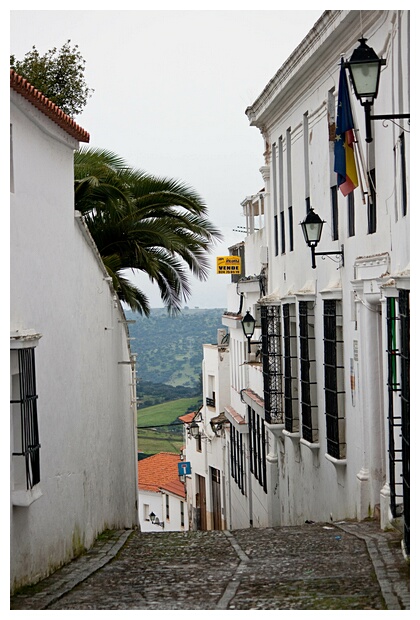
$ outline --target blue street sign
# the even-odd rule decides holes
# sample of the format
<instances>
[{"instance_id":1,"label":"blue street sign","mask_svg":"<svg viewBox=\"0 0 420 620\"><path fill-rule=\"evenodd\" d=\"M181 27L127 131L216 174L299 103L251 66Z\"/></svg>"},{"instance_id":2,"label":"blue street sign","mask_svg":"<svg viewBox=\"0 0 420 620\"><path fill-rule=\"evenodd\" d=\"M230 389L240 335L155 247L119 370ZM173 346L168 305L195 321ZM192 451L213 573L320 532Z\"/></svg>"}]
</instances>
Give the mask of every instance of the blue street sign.
<instances>
[{"instance_id":1,"label":"blue street sign","mask_svg":"<svg viewBox=\"0 0 420 620\"><path fill-rule=\"evenodd\" d=\"M178 465L178 476L191 474L191 463L189 462L179 462Z\"/></svg>"}]
</instances>

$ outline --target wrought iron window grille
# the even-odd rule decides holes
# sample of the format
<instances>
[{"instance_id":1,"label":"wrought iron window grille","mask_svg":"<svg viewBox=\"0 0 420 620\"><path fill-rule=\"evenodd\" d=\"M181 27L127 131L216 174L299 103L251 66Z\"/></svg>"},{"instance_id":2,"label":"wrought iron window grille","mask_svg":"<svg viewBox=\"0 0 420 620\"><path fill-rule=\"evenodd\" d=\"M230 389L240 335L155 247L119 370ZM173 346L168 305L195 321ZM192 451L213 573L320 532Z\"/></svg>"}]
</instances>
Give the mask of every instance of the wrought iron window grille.
<instances>
[{"instance_id":1,"label":"wrought iron window grille","mask_svg":"<svg viewBox=\"0 0 420 620\"><path fill-rule=\"evenodd\" d=\"M410 547L410 424L409 418L410 400L409 372L410 362L410 342L409 291L400 290L398 298L390 297L386 303L388 376L388 428L389 444L388 448L389 468L390 502L391 515L395 518L404 515L404 541L408 554Z\"/></svg>"},{"instance_id":2,"label":"wrought iron window grille","mask_svg":"<svg viewBox=\"0 0 420 620\"><path fill-rule=\"evenodd\" d=\"M245 483L244 460L244 450L242 434L237 431L230 422L230 432L231 442L230 449L231 475L234 479L240 490L243 495L245 494Z\"/></svg>"},{"instance_id":3,"label":"wrought iron window grille","mask_svg":"<svg viewBox=\"0 0 420 620\"><path fill-rule=\"evenodd\" d=\"M20 437L15 439L15 449L11 455L24 458L25 463L26 485L27 490L31 489L40 482L40 448L37 409L36 376L35 378L35 352L34 348L24 348L17 351L18 356L19 378L19 399L11 399L11 404L19 405L20 413Z\"/></svg>"},{"instance_id":4,"label":"wrought iron window grille","mask_svg":"<svg viewBox=\"0 0 420 620\"><path fill-rule=\"evenodd\" d=\"M281 345L281 305L261 305L262 357L265 421L270 424L284 424L283 401L283 383L282 368Z\"/></svg>"},{"instance_id":5,"label":"wrought iron window grille","mask_svg":"<svg viewBox=\"0 0 420 620\"><path fill-rule=\"evenodd\" d=\"M318 412L317 403L316 384L315 341L313 305L305 301L299 302L299 322L300 356L301 404L302 428L302 438L310 443L317 443L319 438L318 431L318 421L317 416ZM311 324L308 322L311 318Z\"/></svg>"},{"instance_id":6,"label":"wrought iron window grille","mask_svg":"<svg viewBox=\"0 0 420 620\"><path fill-rule=\"evenodd\" d=\"M324 381L327 446L327 453L335 459L346 459L344 396L344 374L342 329L338 324L338 318L342 319L341 314L341 303L335 300L324 300Z\"/></svg>"},{"instance_id":7,"label":"wrought iron window grille","mask_svg":"<svg viewBox=\"0 0 420 620\"><path fill-rule=\"evenodd\" d=\"M266 456L266 434L264 420L248 405L248 423L249 431L250 453L250 469L253 474L265 492L267 492Z\"/></svg>"},{"instance_id":8,"label":"wrought iron window grille","mask_svg":"<svg viewBox=\"0 0 420 620\"><path fill-rule=\"evenodd\" d=\"M297 349L296 324L294 314L294 306L291 304L283 304L283 328L284 350L284 408L285 430L291 433L299 432L297 375Z\"/></svg>"}]
</instances>

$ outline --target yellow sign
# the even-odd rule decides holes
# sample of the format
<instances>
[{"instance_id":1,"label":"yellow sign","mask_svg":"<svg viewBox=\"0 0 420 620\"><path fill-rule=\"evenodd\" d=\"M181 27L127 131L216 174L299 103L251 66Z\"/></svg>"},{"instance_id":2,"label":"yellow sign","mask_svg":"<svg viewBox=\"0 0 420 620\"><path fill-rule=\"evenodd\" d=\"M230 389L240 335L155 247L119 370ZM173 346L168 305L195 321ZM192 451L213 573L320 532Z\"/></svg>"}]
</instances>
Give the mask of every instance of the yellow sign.
<instances>
[{"instance_id":1,"label":"yellow sign","mask_svg":"<svg viewBox=\"0 0 420 620\"><path fill-rule=\"evenodd\" d=\"M241 257L237 256L217 256L216 274L241 274Z\"/></svg>"}]
</instances>

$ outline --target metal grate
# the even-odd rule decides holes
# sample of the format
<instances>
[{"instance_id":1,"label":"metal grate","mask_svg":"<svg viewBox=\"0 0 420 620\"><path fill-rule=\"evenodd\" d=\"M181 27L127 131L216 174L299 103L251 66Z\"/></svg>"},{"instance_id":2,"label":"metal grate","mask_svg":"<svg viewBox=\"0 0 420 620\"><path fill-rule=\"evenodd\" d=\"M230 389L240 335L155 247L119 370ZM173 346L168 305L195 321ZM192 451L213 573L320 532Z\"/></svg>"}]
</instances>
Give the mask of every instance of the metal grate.
<instances>
[{"instance_id":1,"label":"metal grate","mask_svg":"<svg viewBox=\"0 0 420 620\"><path fill-rule=\"evenodd\" d=\"M264 421L252 408L248 406L248 419L250 450L250 469L265 492L267 492L266 461L266 447L265 426Z\"/></svg>"},{"instance_id":2,"label":"metal grate","mask_svg":"<svg viewBox=\"0 0 420 620\"><path fill-rule=\"evenodd\" d=\"M21 456L25 458L26 481L26 489L31 489L40 482L40 449L37 412L37 401L35 371L35 355L34 348L18 349L19 377L19 392L20 398L16 400L12 400L11 403L20 405L20 449L13 452L13 456Z\"/></svg>"},{"instance_id":3,"label":"metal grate","mask_svg":"<svg viewBox=\"0 0 420 620\"><path fill-rule=\"evenodd\" d=\"M395 518L400 510L398 506L402 504L402 483L399 479L398 471L401 471L402 455L402 448L400 443L401 431L401 417L399 414L397 403L394 395L398 395L400 391L400 386L398 379L397 365L399 352L397 342L397 304L396 299L391 297L387 299L387 347L388 369L388 426L389 444L388 448L389 460L390 507L392 516Z\"/></svg>"},{"instance_id":4,"label":"metal grate","mask_svg":"<svg viewBox=\"0 0 420 620\"><path fill-rule=\"evenodd\" d=\"M231 452L230 450L231 464L231 475L234 479L243 494L245 494L245 486L244 463L244 454L242 434L237 431L230 422Z\"/></svg>"},{"instance_id":5,"label":"metal grate","mask_svg":"<svg viewBox=\"0 0 420 620\"><path fill-rule=\"evenodd\" d=\"M399 294L400 322L401 358L401 407L402 429L402 449L403 471L403 494L404 516L404 538L407 551L410 554L410 382L410 320L409 297L409 291L401 290Z\"/></svg>"},{"instance_id":6,"label":"metal grate","mask_svg":"<svg viewBox=\"0 0 420 620\"><path fill-rule=\"evenodd\" d=\"M285 429L290 432L296 432L299 430L298 409L297 405L298 401L297 394L297 351L296 342L295 325L292 321L290 304L283 304L283 311L284 362L284 399L285 421Z\"/></svg>"},{"instance_id":7,"label":"metal grate","mask_svg":"<svg viewBox=\"0 0 420 620\"><path fill-rule=\"evenodd\" d=\"M264 395L265 418L266 422L274 424L283 423L282 398L282 374L281 351L281 330L280 309L280 305L267 306L261 305L262 356Z\"/></svg>"},{"instance_id":8,"label":"metal grate","mask_svg":"<svg viewBox=\"0 0 420 620\"><path fill-rule=\"evenodd\" d=\"M409 291L401 290L398 298L387 298L387 346L388 368L388 401L389 469L390 503L391 513L394 518L404 515L404 541L408 554L410 549L410 389L409 380L410 358L410 328Z\"/></svg>"},{"instance_id":9,"label":"metal grate","mask_svg":"<svg viewBox=\"0 0 420 620\"><path fill-rule=\"evenodd\" d=\"M338 302L334 300L324 300L324 376L325 406L327 441L327 453L334 458L341 459L345 458L346 446L344 439L344 402L342 396L344 392L344 367L342 362L343 356L343 343L337 323L338 316L337 311Z\"/></svg>"},{"instance_id":10,"label":"metal grate","mask_svg":"<svg viewBox=\"0 0 420 620\"><path fill-rule=\"evenodd\" d=\"M213 397L206 397L206 406L210 407L215 408L215 398L213 394Z\"/></svg>"},{"instance_id":11,"label":"metal grate","mask_svg":"<svg viewBox=\"0 0 420 620\"><path fill-rule=\"evenodd\" d=\"M314 347L315 341L313 323L314 319L313 314L309 315L309 303L307 302L299 302L299 327L300 349L301 393L302 434L302 438L311 443L318 441L317 407L316 396L316 375L315 352ZM309 325L309 316L312 318L312 326Z\"/></svg>"}]
</instances>

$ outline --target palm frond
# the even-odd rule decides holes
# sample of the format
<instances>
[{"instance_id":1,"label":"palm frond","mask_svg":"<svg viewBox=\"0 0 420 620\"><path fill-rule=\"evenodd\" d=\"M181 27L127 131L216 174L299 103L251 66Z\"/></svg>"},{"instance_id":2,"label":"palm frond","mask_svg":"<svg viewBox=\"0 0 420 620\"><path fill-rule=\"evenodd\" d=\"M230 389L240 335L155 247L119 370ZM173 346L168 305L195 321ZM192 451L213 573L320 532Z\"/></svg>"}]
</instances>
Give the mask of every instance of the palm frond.
<instances>
[{"instance_id":1,"label":"palm frond","mask_svg":"<svg viewBox=\"0 0 420 620\"><path fill-rule=\"evenodd\" d=\"M162 300L170 312L178 312L191 294L188 272L203 281L207 278L209 270L209 254L213 245L222 238L220 231L207 218L207 206L197 192L181 181L155 176L130 168L124 160L110 151L99 149L83 148L75 153L75 208L82 212L86 223L97 246L120 299L141 313L147 314L149 310L147 297L122 274L128 269L145 272L159 288Z\"/></svg>"}]
</instances>

